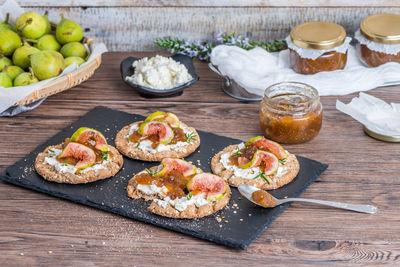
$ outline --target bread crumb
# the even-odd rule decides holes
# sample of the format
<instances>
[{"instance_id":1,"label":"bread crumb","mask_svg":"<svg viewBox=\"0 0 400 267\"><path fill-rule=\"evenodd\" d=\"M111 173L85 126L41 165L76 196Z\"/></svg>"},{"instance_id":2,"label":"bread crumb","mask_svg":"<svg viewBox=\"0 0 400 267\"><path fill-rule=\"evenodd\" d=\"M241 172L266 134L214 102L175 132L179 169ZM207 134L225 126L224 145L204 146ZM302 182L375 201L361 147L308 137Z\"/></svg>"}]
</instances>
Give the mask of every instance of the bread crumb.
<instances>
[{"instance_id":1,"label":"bread crumb","mask_svg":"<svg viewBox=\"0 0 400 267\"><path fill-rule=\"evenodd\" d=\"M102 244L103 245L107 244L103 241Z\"/></svg>"},{"instance_id":2,"label":"bread crumb","mask_svg":"<svg viewBox=\"0 0 400 267\"><path fill-rule=\"evenodd\" d=\"M234 211L232 212L236 214L237 212L238 211Z\"/></svg>"},{"instance_id":3,"label":"bread crumb","mask_svg":"<svg viewBox=\"0 0 400 267\"><path fill-rule=\"evenodd\" d=\"M240 217L240 221L243 221L242 217L241 219Z\"/></svg>"},{"instance_id":4,"label":"bread crumb","mask_svg":"<svg viewBox=\"0 0 400 267\"><path fill-rule=\"evenodd\" d=\"M248 214L249 217L253 216L251 215L253 214Z\"/></svg>"},{"instance_id":5,"label":"bread crumb","mask_svg":"<svg viewBox=\"0 0 400 267\"><path fill-rule=\"evenodd\" d=\"M53 252L52 251L48 251L48 254L52 254Z\"/></svg>"},{"instance_id":6,"label":"bread crumb","mask_svg":"<svg viewBox=\"0 0 400 267\"><path fill-rule=\"evenodd\" d=\"M216 217L217 222L220 223L222 220L220 217Z\"/></svg>"},{"instance_id":7,"label":"bread crumb","mask_svg":"<svg viewBox=\"0 0 400 267\"><path fill-rule=\"evenodd\" d=\"M20 253L21 256L24 256L24 253Z\"/></svg>"},{"instance_id":8,"label":"bread crumb","mask_svg":"<svg viewBox=\"0 0 400 267\"><path fill-rule=\"evenodd\" d=\"M75 247L73 246L75 245L70 245L71 248Z\"/></svg>"}]
</instances>

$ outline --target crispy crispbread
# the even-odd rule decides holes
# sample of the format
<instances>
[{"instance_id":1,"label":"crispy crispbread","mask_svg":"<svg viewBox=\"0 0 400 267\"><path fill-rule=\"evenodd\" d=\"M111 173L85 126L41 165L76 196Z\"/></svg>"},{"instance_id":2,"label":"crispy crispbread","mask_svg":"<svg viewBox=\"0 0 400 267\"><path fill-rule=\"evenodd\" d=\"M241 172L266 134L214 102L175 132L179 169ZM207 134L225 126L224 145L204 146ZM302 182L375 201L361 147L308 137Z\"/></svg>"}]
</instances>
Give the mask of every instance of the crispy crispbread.
<instances>
[{"instance_id":1,"label":"crispy crispbread","mask_svg":"<svg viewBox=\"0 0 400 267\"><path fill-rule=\"evenodd\" d=\"M224 196L220 199L216 201L210 202L202 206L198 207L194 204L189 205L184 211L179 211L169 204L165 207L160 206L157 202L153 201L148 208L149 211L156 214L167 217L176 218L198 218L210 215L225 207L229 203L231 191L230 190L229 185L226 185L226 192ZM157 193L150 195L145 194L137 189L136 175L131 178L127 187L127 192L128 196L135 199L142 198L147 201L157 199L164 199L162 195ZM157 166L150 168L150 172L155 172L158 167ZM198 169L200 172L202 171Z\"/></svg>"},{"instance_id":2,"label":"crispy crispbread","mask_svg":"<svg viewBox=\"0 0 400 267\"><path fill-rule=\"evenodd\" d=\"M230 145L218 153L212 158L211 165L212 170L214 174L218 175L227 181L231 186L236 187L240 185L245 184L257 187L261 189L267 190L272 189L276 189L285 185L291 182L297 175L299 171L299 163L295 155L288 153L288 159L286 164L282 166L284 174L280 177L273 175L267 176L270 183L269 185L263 178L254 179L250 179L241 177L234 177L234 171L226 169L221 162L221 156L226 153L230 153L236 149L238 145Z\"/></svg>"},{"instance_id":3,"label":"crispy crispbread","mask_svg":"<svg viewBox=\"0 0 400 267\"><path fill-rule=\"evenodd\" d=\"M110 154L108 154L112 156L106 165L105 164L106 169L92 170L85 172L80 172L76 174L70 173L61 173L57 171L55 167L48 164L44 161L46 156L54 156L54 154L49 153L49 149L62 149L64 144L59 144L57 145L49 146L42 152L37 155L35 162L35 168L38 173L45 179L51 181L59 183L67 183L74 184L87 183L110 177L115 175L121 168L123 164L123 158L116 148L109 146L110 150Z\"/></svg>"},{"instance_id":4,"label":"crispy crispbread","mask_svg":"<svg viewBox=\"0 0 400 267\"><path fill-rule=\"evenodd\" d=\"M181 125L197 136L195 141L187 144L186 146L182 147L182 150L176 151L171 150L169 151L163 151L159 152L151 153L147 151L143 151L135 146L136 144L131 143L126 136L129 135L130 128L134 125L142 123L142 121L139 121L126 126L121 129L117 134L115 141L116 146L119 151L124 155L130 158L137 159L145 161L160 161L165 158L182 158L188 156L196 150L200 144L200 138L197 132L193 127L189 127L185 124L181 122Z\"/></svg>"}]
</instances>

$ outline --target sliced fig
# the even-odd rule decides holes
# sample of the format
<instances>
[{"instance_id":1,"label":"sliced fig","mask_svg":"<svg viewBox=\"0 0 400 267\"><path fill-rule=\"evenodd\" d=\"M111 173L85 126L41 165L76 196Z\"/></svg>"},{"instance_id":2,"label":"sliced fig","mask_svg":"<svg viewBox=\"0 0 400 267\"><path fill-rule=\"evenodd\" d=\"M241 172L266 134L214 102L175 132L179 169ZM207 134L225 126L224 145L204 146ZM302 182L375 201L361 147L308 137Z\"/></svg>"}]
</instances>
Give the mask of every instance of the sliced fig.
<instances>
[{"instance_id":1,"label":"sliced fig","mask_svg":"<svg viewBox=\"0 0 400 267\"><path fill-rule=\"evenodd\" d=\"M139 133L143 136L145 136L158 135L160 144L166 144L170 143L174 136L173 130L171 128L168 124L164 122L154 121L149 121L151 122L146 122L142 123L139 129Z\"/></svg>"},{"instance_id":2,"label":"sliced fig","mask_svg":"<svg viewBox=\"0 0 400 267\"><path fill-rule=\"evenodd\" d=\"M166 122L172 127L174 128L178 128L180 125L180 121L178 117L175 114L167 112L169 113L166 113L161 111L157 111L153 113L145 119L145 122L153 121L157 121Z\"/></svg>"},{"instance_id":3,"label":"sliced fig","mask_svg":"<svg viewBox=\"0 0 400 267\"><path fill-rule=\"evenodd\" d=\"M158 172L157 172L156 176L162 176L167 174L174 170L178 170L179 171L186 177L197 173L197 167L188 162L184 160L180 159L168 158L164 158L161 163L165 167Z\"/></svg>"},{"instance_id":4,"label":"sliced fig","mask_svg":"<svg viewBox=\"0 0 400 267\"><path fill-rule=\"evenodd\" d=\"M260 150L257 150L254 154L252 160L244 165L238 167L245 169L253 167L257 167L263 164L265 168L264 173L265 175L269 175L274 174L277 170L279 166L279 161L277 157L273 154L269 152Z\"/></svg>"},{"instance_id":5,"label":"sliced fig","mask_svg":"<svg viewBox=\"0 0 400 267\"><path fill-rule=\"evenodd\" d=\"M99 150L104 151L108 151L108 148L106 139L101 132L97 131L97 130L86 127L81 127L71 136L71 140L72 142L76 142L81 144L90 143L90 141L94 141L95 143L94 147Z\"/></svg>"},{"instance_id":6,"label":"sliced fig","mask_svg":"<svg viewBox=\"0 0 400 267\"><path fill-rule=\"evenodd\" d=\"M190 192L195 191L199 191L206 194L206 198L211 201L215 201L223 197L226 191L227 186L225 181L220 177L216 175L209 173L201 173L194 176L188 184L187 188Z\"/></svg>"},{"instance_id":7,"label":"sliced fig","mask_svg":"<svg viewBox=\"0 0 400 267\"><path fill-rule=\"evenodd\" d=\"M74 142L70 142L59 155L58 158L64 158L71 157L79 160L75 166L76 168L80 169L84 169L91 166L95 163L96 157L96 155L94 151L90 148L78 143Z\"/></svg>"},{"instance_id":8,"label":"sliced fig","mask_svg":"<svg viewBox=\"0 0 400 267\"><path fill-rule=\"evenodd\" d=\"M268 151L273 154L280 160L286 159L288 156L287 154L281 145L273 141L267 139L262 136L258 136L252 138L247 141L245 145L247 146L251 145L256 147L259 149L263 150Z\"/></svg>"}]
</instances>

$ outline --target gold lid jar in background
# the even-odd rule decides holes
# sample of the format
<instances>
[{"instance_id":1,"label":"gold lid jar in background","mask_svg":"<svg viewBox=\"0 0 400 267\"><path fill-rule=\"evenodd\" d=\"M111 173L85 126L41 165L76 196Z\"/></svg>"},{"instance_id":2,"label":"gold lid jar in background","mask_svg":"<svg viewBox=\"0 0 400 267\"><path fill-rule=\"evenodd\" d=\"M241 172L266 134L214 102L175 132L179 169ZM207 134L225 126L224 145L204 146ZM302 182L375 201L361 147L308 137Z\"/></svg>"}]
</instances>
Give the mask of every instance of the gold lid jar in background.
<instances>
[{"instance_id":1,"label":"gold lid jar in background","mask_svg":"<svg viewBox=\"0 0 400 267\"><path fill-rule=\"evenodd\" d=\"M361 60L367 65L371 67L375 67L390 62L396 62L400 63L400 15L394 14L377 14L366 17L360 22L360 30L361 34L356 33L356 39L358 39L357 50Z\"/></svg>"},{"instance_id":2,"label":"gold lid jar in background","mask_svg":"<svg viewBox=\"0 0 400 267\"><path fill-rule=\"evenodd\" d=\"M293 69L297 72L303 74L312 74L324 71L331 71L345 68L347 60L347 49L341 53L334 50L345 42L346 36L345 29L341 26L331 22L315 21L301 24L294 27L290 33L290 42L287 43L290 50L290 62ZM319 50L320 54L317 58L307 57L303 49Z\"/></svg>"},{"instance_id":3,"label":"gold lid jar in background","mask_svg":"<svg viewBox=\"0 0 400 267\"><path fill-rule=\"evenodd\" d=\"M322 50L334 48L341 45L344 41L346 37L346 33L343 27L337 24L331 22L317 21L299 24L290 32L290 36L293 43L299 47L307 49L315 49Z\"/></svg>"},{"instance_id":4,"label":"gold lid jar in background","mask_svg":"<svg viewBox=\"0 0 400 267\"><path fill-rule=\"evenodd\" d=\"M376 14L364 18L360 24L360 30L363 35L368 39L375 42L387 44L400 44L400 15L392 14Z\"/></svg>"}]
</instances>

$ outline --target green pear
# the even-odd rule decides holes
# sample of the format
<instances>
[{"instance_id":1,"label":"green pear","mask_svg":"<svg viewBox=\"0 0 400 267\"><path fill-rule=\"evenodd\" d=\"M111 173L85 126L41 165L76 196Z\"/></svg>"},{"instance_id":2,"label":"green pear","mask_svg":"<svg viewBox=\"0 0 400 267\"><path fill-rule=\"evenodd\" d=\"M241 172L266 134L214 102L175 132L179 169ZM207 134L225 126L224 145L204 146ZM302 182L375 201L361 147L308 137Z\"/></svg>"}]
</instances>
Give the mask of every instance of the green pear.
<instances>
[{"instance_id":1,"label":"green pear","mask_svg":"<svg viewBox=\"0 0 400 267\"><path fill-rule=\"evenodd\" d=\"M34 46L40 50L50 50L59 51L61 47L61 45L59 44L54 36L50 34L46 34L38 39L35 43Z\"/></svg>"},{"instance_id":2,"label":"green pear","mask_svg":"<svg viewBox=\"0 0 400 267\"><path fill-rule=\"evenodd\" d=\"M56 30L56 35L57 41L61 44L65 44L71 42L77 42L81 41L83 37L83 33L81 27L77 23L72 20L64 18L63 14L60 14L61 18L61 22L57 25Z\"/></svg>"},{"instance_id":3,"label":"green pear","mask_svg":"<svg viewBox=\"0 0 400 267\"><path fill-rule=\"evenodd\" d=\"M40 81L35 77L32 68L28 68L30 72L26 72L22 73L15 78L13 84L14 82L14 86L26 86Z\"/></svg>"},{"instance_id":4,"label":"green pear","mask_svg":"<svg viewBox=\"0 0 400 267\"><path fill-rule=\"evenodd\" d=\"M65 58L65 62L66 66L67 67L72 64L75 63L79 64L77 65L79 66L85 62L85 60L80 57L72 56L73 57L69 57Z\"/></svg>"},{"instance_id":5,"label":"green pear","mask_svg":"<svg viewBox=\"0 0 400 267\"><path fill-rule=\"evenodd\" d=\"M5 66L3 70L3 73L7 73L12 80L13 80L20 74L24 72L25 71L21 68L17 66L11 65L13 66Z\"/></svg>"},{"instance_id":6,"label":"green pear","mask_svg":"<svg viewBox=\"0 0 400 267\"><path fill-rule=\"evenodd\" d=\"M2 55L0 55L0 72L3 71L3 70L5 66L10 66L12 65L12 61L8 58Z\"/></svg>"},{"instance_id":7,"label":"green pear","mask_svg":"<svg viewBox=\"0 0 400 267\"><path fill-rule=\"evenodd\" d=\"M32 55L31 58L31 66L35 75L39 80L43 80L58 76L65 68L65 62L63 56L58 52L50 50L44 50L46 51L41 51Z\"/></svg>"},{"instance_id":8,"label":"green pear","mask_svg":"<svg viewBox=\"0 0 400 267\"><path fill-rule=\"evenodd\" d=\"M28 69L28 68L30 65L30 56L40 51L40 50L34 47L33 47L26 42L22 47L16 49L12 57L14 65L18 66L24 69Z\"/></svg>"},{"instance_id":9,"label":"green pear","mask_svg":"<svg viewBox=\"0 0 400 267\"><path fill-rule=\"evenodd\" d=\"M6 88L14 86L12 84L12 80L7 73L2 72L1 74L0 72L0 87L2 87Z\"/></svg>"},{"instance_id":10,"label":"green pear","mask_svg":"<svg viewBox=\"0 0 400 267\"><path fill-rule=\"evenodd\" d=\"M6 56L11 56L14 51L22 45L22 43L21 39L18 35L18 34L10 30L1 30L0 33L0 54L2 54Z\"/></svg>"},{"instance_id":11,"label":"green pear","mask_svg":"<svg viewBox=\"0 0 400 267\"><path fill-rule=\"evenodd\" d=\"M15 32L17 31L15 26L14 26L8 22L9 20L10 15L8 12L6 15L6 18L4 22L0 23L0 31L6 29L11 30Z\"/></svg>"},{"instance_id":12,"label":"green pear","mask_svg":"<svg viewBox=\"0 0 400 267\"><path fill-rule=\"evenodd\" d=\"M87 55L87 52L85 47L82 43L78 42L71 42L66 44L61 48L60 52L64 57L65 58L75 56L80 57L84 59Z\"/></svg>"},{"instance_id":13,"label":"green pear","mask_svg":"<svg viewBox=\"0 0 400 267\"><path fill-rule=\"evenodd\" d=\"M16 26L19 32L25 37L31 39L37 39L44 35L46 33L47 25L46 20L39 14L35 12L31 11L23 14L17 19Z\"/></svg>"}]
</instances>

